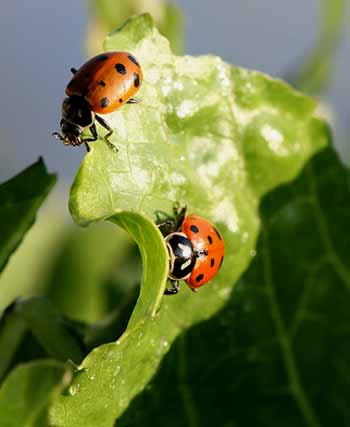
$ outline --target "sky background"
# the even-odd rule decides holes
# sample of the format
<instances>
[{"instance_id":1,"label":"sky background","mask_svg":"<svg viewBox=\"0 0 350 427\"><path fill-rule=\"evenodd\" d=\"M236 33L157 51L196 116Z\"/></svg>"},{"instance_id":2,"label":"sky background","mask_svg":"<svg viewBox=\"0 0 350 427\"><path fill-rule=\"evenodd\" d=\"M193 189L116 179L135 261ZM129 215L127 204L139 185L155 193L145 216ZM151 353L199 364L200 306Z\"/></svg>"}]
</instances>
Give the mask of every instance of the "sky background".
<instances>
[{"instance_id":1,"label":"sky background","mask_svg":"<svg viewBox=\"0 0 350 427\"><path fill-rule=\"evenodd\" d=\"M57 2L50 0L32 0L28 2L4 2L1 7L0 22L1 57L0 78L0 181L7 179L36 160L39 155L43 156L50 170L58 172L61 181L71 181L85 152L84 148L78 149L66 148L50 136L51 132L58 130L61 104L71 67L79 67L84 61L84 40L88 17L87 1L81 0L61 0ZM186 53L197 54L213 53L222 56L227 62L265 72L275 77L281 77L294 66L312 44L319 28L319 0L298 0L290 1L270 0L178 0L173 2L182 8L186 21ZM350 37L348 28L337 58L328 99L335 113L336 121L336 144L344 159L350 159L349 137L350 133L350 89L349 80L350 58Z\"/></svg>"}]
</instances>

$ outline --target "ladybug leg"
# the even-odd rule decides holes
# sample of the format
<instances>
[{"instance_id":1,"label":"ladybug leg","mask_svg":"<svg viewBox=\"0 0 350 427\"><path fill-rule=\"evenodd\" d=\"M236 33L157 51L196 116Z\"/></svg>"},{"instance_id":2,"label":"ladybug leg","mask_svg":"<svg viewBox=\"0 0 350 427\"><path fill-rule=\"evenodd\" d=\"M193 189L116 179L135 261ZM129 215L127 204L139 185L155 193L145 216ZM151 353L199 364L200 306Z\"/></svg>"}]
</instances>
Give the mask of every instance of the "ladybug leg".
<instances>
[{"instance_id":1,"label":"ladybug leg","mask_svg":"<svg viewBox=\"0 0 350 427\"><path fill-rule=\"evenodd\" d=\"M186 206L180 209L179 205L177 202L174 206L173 210L174 212L174 226L175 230L179 230L181 227L183 222L186 215L187 208Z\"/></svg>"},{"instance_id":2,"label":"ladybug leg","mask_svg":"<svg viewBox=\"0 0 350 427\"><path fill-rule=\"evenodd\" d=\"M108 132L104 137L105 140L108 145L113 151L117 152L118 150L116 146L109 140L109 137L113 134L113 130L104 119L97 115L95 115L95 117L99 124L105 128Z\"/></svg>"},{"instance_id":3,"label":"ladybug leg","mask_svg":"<svg viewBox=\"0 0 350 427\"><path fill-rule=\"evenodd\" d=\"M159 225L165 221L166 221L172 218L165 212L160 210L155 210L156 224Z\"/></svg>"},{"instance_id":4,"label":"ladybug leg","mask_svg":"<svg viewBox=\"0 0 350 427\"><path fill-rule=\"evenodd\" d=\"M73 68L70 69L70 70L74 76L77 72L77 69Z\"/></svg>"},{"instance_id":5,"label":"ladybug leg","mask_svg":"<svg viewBox=\"0 0 350 427\"><path fill-rule=\"evenodd\" d=\"M176 231L174 227L174 221L171 219L165 221L160 223L156 223L157 226L164 237L165 237L174 232L175 231Z\"/></svg>"},{"instance_id":6,"label":"ladybug leg","mask_svg":"<svg viewBox=\"0 0 350 427\"><path fill-rule=\"evenodd\" d=\"M63 137L60 133L56 132L53 132L51 135L55 137L57 139L61 141L65 140L64 139Z\"/></svg>"},{"instance_id":7,"label":"ladybug leg","mask_svg":"<svg viewBox=\"0 0 350 427\"><path fill-rule=\"evenodd\" d=\"M177 281L171 281L172 287L168 289L165 289L164 294L165 295L174 295L178 293L179 291L179 282Z\"/></svg>"},{"instance_id":8,"label":"ladybug leg","mask_svg":"<svg viewBox=\"0 0 350 427\"><path fill-rule=\"evenodd\" d=\"M157 210L155 212L155 218L156 216L155 222L157 226L163 235L164 237L175 231L176 231L174 227L174 222L173 218L163 211Z\"/></svg>"},{"instance_id":9,"label":"ladybug leg","mask_svg":"<svg viewBox=\"0 0 350 427\"><path fill-rule=\"evenodd\" d=\"M137 98L131 98L125 103L130 104L136 104L141 102L141 100Z\"/></svg>"},{"instance_id":10,"label":"ladybug leg","mask_svg":"<svg viewBox=\"0 0 350 427\"><path fill-rule=\"evenodd\" d=\"M98 136L95 124L94 123L90 126L89 130L90 129L92 136L92 138L86 138L82 140L82 143L84 143L86 147L88 153L90 150L90 148L88 144L86 143L90 142L95 141L98 139Z\"/></svg>"}]
</instances>

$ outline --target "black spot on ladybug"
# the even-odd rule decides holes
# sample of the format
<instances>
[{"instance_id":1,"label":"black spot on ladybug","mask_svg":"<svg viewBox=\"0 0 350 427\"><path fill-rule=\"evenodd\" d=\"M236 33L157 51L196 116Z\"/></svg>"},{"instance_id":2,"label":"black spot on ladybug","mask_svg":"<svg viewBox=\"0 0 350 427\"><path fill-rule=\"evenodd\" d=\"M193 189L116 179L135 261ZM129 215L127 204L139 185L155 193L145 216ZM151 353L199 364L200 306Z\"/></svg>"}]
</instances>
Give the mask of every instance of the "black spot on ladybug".
<instances>
[{"instance_id":1,"label":"black spot on ladybug","mask_svg":"<svg viewBox=\"0 0 350 427\"><path fill-rule=\"evenodd\" d=\"M128 55L128 59L136 65L139 66L139 64L137 60L132 55Z\"/></svg>"},{"instance_id":2,"label":"black spot on ladybug","mask_svg":"<svg viewBox=\"0 0 350 427\"><path fill-rule=\"evenodd\" d=\"M197 233L199 232L199 228L195 225L191 225L190 228L192 232Z\"/></svg>"},{"instance_id":3,"label":"black spot on ladybug","mask_svg":"<svg viewBox=\"0 0 350 427\"><path fill-rule=\"evenodd\" d=\"M222 256L220 261L219 268L219 270L223 262L224 257Z\"/></svg>"},{"instance_id":4,"label":"black spot on ladybug","mask_svg":"<svg viewBox=\"0 0 350 427\"><path fill-rule=\"evenodd\" d=\"M138 74L134 72L133 74L134 78L134 84L135 88L139 87L140 82L139 77L139 75Z\"/></svg>"},{"instance_id":5,"label":"black spot on ladybug","mask_svg":"<svg viewBox=\"0 0 350 427\"><path fill-rule=\"evenodd\" d=\"M119 74L125 75L127 71L126 72L126 67L122 64L121 63L117 63L115 66L115 68Z\"/></svg>"},{"instance_id":6,"label":"black spot on ladybug","mask_svg":"<svg viewBox=\"0 0 350 427\"><path fill-rule=\"evenodd\" d=\"M98 84L103 87L107 86L106 85L106 84L102 79L101 82L100 80Z\"/></svg>"},{"instance_id":7,"label":"black spot on ladybug","mask_svg":"<svg viewBox=\"0 0 350 427\"><path fill-rule=\"evenodd\" d=\"M213 258L210 260L210 266L213 267L214 267L215 261Z\"/></svg>"},{"instance_id":8,"label":"black spot on ladybug","mask_svg":"<svg viewBox=\"0 0 350 427\"><path fill-rule=\"evenodd\" d=\"M108 59L108 56L104 54L97 56L95 60L98 61L104 61Z\"/></svg>"},{"instance_id":9,"label":"black spot on ladybug","mask_svg":"<svg viewBox=\"0 0 350 427\"><path fill-rule=\"evenodd\" d=\"M121 97L119 100L119 103L122 103L123 101L123 99Z\"/></svg>"},{"instance_id":10,"label":"black spot on ladybug","mask_svg":"<svg viewBox=\"0 0 350 427\"><path fill-rule=\"evenodd\" d=\"M214 230L220 240L222 240L222 238L220 234L216 228L214 226Z\"/></svg>"},{"instance_id":11,"label":"black spot on ladybug","mask_svg":"<svg viewBox=\"0 0 350 427\"><path fill-rule=\"evenodd\" d=\"M204 276L203 274L199 274L196 278L196 280L195 278L196 282L199 282L203 280Z\"/></svg>"},{"instance_id":12,"label":"black spot on ladybug","mask_svg":"<svg viewBox=\"0 0 350 427\"><path fill-rule=\"evenodd\" d=\"M213 241L211 236L209 235L207 236L209 244L212 244Z\"/></svg>"},{"instance_id":13,"label":"black spot on ladybug","mask_svg":"<svg viewBox=\"0 0 350 427\"><path fill-rule=\"evenodd\" d=\"M109 100L106 96L105 98L102 98L100 104L102 108L106 108L109 104Z\"/></svg>"}]
</instances>

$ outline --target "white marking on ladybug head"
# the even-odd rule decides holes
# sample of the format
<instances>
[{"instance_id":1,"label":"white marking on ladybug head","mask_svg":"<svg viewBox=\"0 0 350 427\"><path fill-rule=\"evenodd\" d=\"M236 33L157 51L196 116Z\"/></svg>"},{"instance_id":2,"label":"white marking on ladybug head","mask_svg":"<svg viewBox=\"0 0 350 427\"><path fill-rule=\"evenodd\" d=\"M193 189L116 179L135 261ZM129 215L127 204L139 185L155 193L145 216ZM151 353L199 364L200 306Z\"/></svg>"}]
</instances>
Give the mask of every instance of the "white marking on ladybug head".
<instances>
[{"instance_id":1,"label":"white marking on ladybug head","mask_svg":"<svg viewBox=\"0 0 350 427\"><path fill-rule=\"evenodd\" d=\"M184 263L182 264L180 268L182 269L180 270L183 270L187 268L191 263L191 261L193 260L189 259Z\"/></svg>"},{"instance_id":2,"label":"white marking on ladybug head","mask_svg":"<svg viewBox=\"0 0 350 427\"><path fill-rule=\"evenodd\" d=\"M192 252L191 248L181 243L179 243L179 247L182 251L185 258L189 257L190 258L192 254Z\"/></svg>"}]
</instances>

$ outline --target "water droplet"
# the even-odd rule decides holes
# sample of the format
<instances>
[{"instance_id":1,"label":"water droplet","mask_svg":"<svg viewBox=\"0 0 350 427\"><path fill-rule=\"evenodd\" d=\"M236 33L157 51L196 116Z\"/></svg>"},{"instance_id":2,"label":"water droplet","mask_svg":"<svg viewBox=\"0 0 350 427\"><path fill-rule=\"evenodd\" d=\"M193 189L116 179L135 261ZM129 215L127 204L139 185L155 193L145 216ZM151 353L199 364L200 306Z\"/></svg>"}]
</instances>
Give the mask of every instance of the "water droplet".
<instances>
[{"instance_id":1,"label":"water droplet","mask_svg":"<svg viewBox=\"0 0 350 427\"><path fill-rule=\"evenodd\" d=\"M74 386L70 386L69 389L69 394L73 396L76 394L76 388Z\"/></svg>"},{"instance_id":2,"label":"water droplet","mask_svg":"<svg viewBox=\"0 0 350 427\"><path fill-rule=\"evenodd\" d=\"M75 385L74 384L69 387L69 394L73 396L77 394L78 393L80 388L80 384L79 383Z\"/></svg>"}]
</instances>

